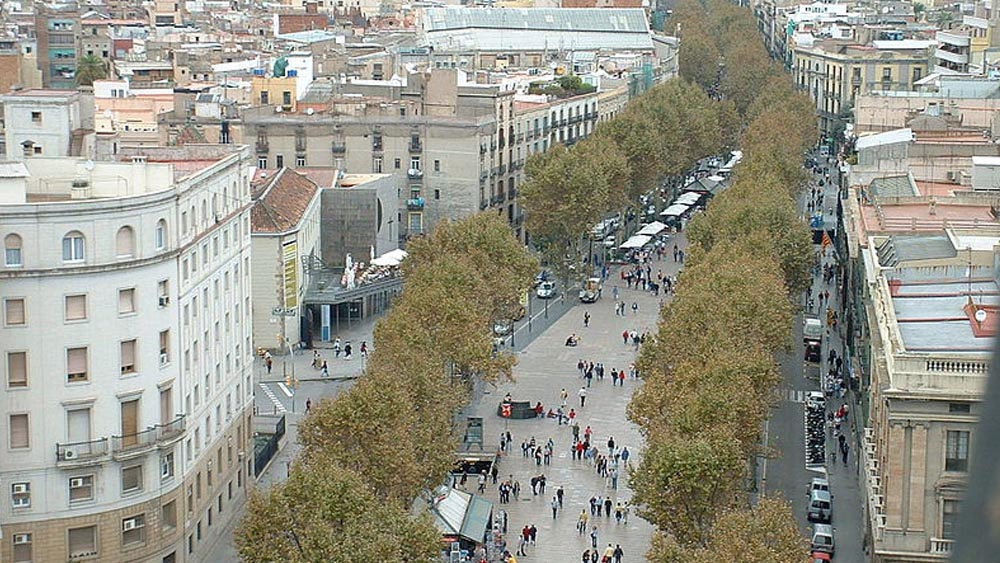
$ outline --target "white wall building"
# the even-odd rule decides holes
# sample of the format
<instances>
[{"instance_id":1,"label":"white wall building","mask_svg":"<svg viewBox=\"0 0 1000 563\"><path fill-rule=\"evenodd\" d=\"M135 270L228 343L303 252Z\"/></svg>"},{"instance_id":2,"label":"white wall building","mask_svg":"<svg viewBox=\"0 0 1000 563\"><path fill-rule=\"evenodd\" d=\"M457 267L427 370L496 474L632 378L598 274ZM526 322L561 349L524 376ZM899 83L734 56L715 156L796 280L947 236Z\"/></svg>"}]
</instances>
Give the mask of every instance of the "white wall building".
<instances>
[{"instance_id":1,"label":"white wall building","mask_svg":"<svg viewBox=\"0 0 1000 563\"><path fill-rule=\"evenodd\" d=\"M83 130L87 121L93 128L93 103L81 103L81 95L75 91L63 90L26 90L3 96L6 155L7 160L19 160L32 157L56 157L85 154L83 146L74 147L74 132ZM82 146L82 138L76 141Z\"/></svg>"},{"instance_id":2,"label":"white wall building","mask_svg":"<svg viewBox=\"0 0 1000 563\"><path fill-rule=\"evenodd\" d=\"M22 164L0 164L0 235L5 247L0 283L4 322L0 331L0 367L5 394L0 402L0 491L10 499L0 503L3 561L62 561L89 558L102 561L198 561L242 501L252 462L252 366L250 290L250 153L246 147L191 146L148 150L133 162L94 162L77 159L30 158Z\"/></svg>"}]
</instances>

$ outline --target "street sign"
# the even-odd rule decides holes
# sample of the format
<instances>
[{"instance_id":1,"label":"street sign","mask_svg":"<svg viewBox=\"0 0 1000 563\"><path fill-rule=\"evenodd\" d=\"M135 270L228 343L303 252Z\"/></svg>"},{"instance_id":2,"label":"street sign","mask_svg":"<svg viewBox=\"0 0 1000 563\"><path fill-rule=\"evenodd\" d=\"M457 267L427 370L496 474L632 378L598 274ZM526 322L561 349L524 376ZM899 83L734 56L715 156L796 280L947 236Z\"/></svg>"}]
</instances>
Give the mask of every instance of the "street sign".
<instances>
[{"instance_id":1,"label":"street sign","mask_svg":"<svg viewBox=\"0 0 1000 563\"><path fill-rule=\"evenodd\" d=\"M297 308L293 307L291 308L277 307L272 308L272 316L279 316L292 317L296 316L297 312Z\"/></svg>"}]
</instances>

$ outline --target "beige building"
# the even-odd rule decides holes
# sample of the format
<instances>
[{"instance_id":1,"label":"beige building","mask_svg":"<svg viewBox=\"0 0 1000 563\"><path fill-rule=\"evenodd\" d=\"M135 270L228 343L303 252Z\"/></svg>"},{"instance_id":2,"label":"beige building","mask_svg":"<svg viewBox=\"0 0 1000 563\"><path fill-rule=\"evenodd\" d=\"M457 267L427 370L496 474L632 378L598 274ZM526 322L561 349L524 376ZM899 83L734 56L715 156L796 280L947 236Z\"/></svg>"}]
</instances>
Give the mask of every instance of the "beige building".
<instances>
[{"instance_id":1,"label":"beige building","mask_svg":"<svg viewBox=\"0 0 1000 563\"><path fill-rule=\"evenodd\" d=\"M1000 225L995 228L872 237L860 256L868 273L863 289L867 302L868 333L865 372L870 374L869 422L865 432L862 475L868 521L875 561L889 563L945 561L951 550L960 500L965 491L972 444L996 333L998 308L995 257L1000 234Z\"/></svg>"},{"instance_id":2,"label":"beige building","mask_svg":"<svg viewBox=\"0 0 1000 563\"><path fill-rule=\"evenodd\" d=\"M867 45L860 45L853 42L833 40L820 41L804 35L802 42L794 46L792 68L793 77L798 88L808 93L817 108L821 130L830 131L838 122L842 123L846 112L850 111L858 96L875 91L912 91L915 84L930 73L936 42L920 40L874 41Z\"/></svg>"}]
</instances>

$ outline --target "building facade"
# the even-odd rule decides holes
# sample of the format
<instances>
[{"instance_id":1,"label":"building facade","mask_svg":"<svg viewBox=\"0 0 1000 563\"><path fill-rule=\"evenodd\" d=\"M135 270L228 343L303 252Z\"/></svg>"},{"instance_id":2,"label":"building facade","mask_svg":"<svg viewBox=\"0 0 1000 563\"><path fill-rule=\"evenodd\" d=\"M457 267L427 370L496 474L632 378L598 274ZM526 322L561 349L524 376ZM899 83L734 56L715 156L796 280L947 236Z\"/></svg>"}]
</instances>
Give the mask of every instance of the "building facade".
<instances>
[{"instance_id":1,"label":"building facade","mask_svg":"<svg viewBox=\"0 0 1000 563\"><path fill-rule=\"evenodd\" d=\"M69 90L26 90L12 93L3 98L4 109L6 158L10 161L36 157L84 156L88 150L85 144L87 133L92 133L94 119L93 112L93 100L78 92Z\"/></svg>"},{"instance_id":2,"label":"building facade","mask_svg":"<svg viewBox=\"0 0 1000 563\"><path fill-rule=\"evenodd\" d=\"M35 30L38 54L37 59L38 67L42 74L42 87L47 88L61 88L72 89L76 88L76 76L78 59L80 55L77 49L77 39L81 33L81 24L76 3L50 5L39 2L35 6Z\"/></svg>"},{"instance_id":3,"label":"building facade","mask_svg":"<svg viewBox=\"0 0 1000 563\"><path fill-rule=\"evenodd\" d=\"M250 181L252 158L248 148L189 147L182 149L151 149L126 163L40 158L0 166L0 233L5 245L2 291L4 318L0 341L5 396L0 421L4 438L0 477L11 502L0 503L3 538L0 559L10 561L100 560L105 561L198 561L235 513L252 473L252 325L250 299Z\"/></svg>"}]
</instances>

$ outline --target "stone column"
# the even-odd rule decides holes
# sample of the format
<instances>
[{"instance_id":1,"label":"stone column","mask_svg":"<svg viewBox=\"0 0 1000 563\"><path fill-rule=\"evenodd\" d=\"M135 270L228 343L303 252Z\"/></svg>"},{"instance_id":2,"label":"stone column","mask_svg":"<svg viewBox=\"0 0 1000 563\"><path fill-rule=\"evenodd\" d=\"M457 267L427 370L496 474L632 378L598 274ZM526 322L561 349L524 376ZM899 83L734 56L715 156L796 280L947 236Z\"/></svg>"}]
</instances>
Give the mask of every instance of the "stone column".
<instances>
[{"instance_id":1,"label":"stone column","mask_svg":"<svg viewBox=\"0 0 1000 563\"><path fill-rule=\"evenodd\" d=\"M890 529L901 529L903 524L902 520L903 502L905 487L903 480L904 474L904 461L903 457L905 452L904 437L905 430L901 422L890 422L890 427L887 446L888 450L886 467L882 468L884 475L883 493L885 497L886 527Z\"/></svg>"},{"instance_id":2,"label":"stone column","mask_svg":"<svg viewBox=\"0 0 1000 563\"><path fill-rule=\"evenodd\" d=\"M911 456L909 482L910 486L909 495L909 507L907 528L911 531L923 531L925 527L925 512L928 426L924 423L916 423L912 429Z\"/></svg>"}]
</instances>

